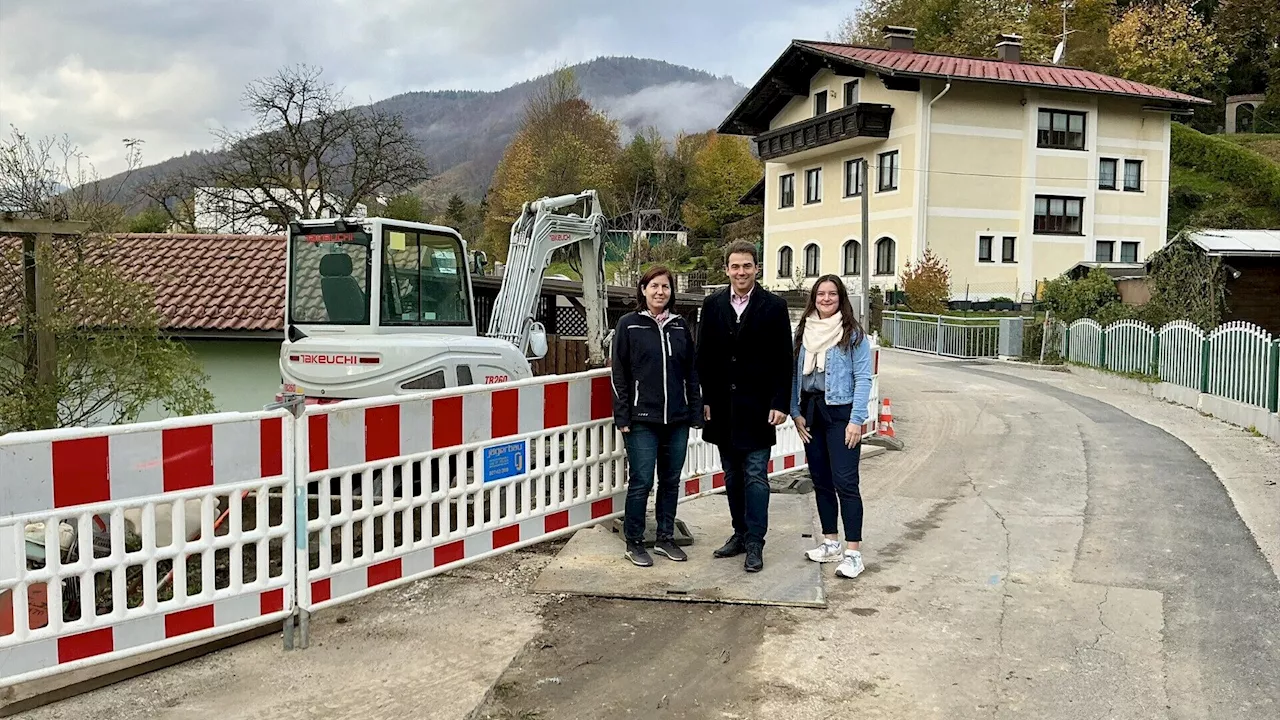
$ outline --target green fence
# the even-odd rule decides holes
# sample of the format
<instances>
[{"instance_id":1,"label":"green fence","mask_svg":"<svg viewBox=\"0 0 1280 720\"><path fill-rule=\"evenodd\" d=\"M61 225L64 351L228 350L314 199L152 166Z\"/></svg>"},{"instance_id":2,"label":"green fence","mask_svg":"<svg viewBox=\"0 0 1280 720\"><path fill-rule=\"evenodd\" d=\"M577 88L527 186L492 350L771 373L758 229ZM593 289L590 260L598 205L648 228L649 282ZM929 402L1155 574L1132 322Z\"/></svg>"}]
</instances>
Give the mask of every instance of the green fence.
<instances>
[{"instance_id":1,"label":"green fence","mask_svg":"<svg viewBox=\"0 0 1280 720\"><path fill-rule=\"evenodd\" d=\"M1207 333L1189 321L1179 320L1166 324L1158 330L1140 321L1123 319L1104 328L1092 319L1079 319L1067 327L1060 324L1061 354L1069 361L1122 373L1136 373L1156 377L1162 381L1277 412L1280 389L1280 341L1262 328L1247 322L1228 322Z\"/></svg>"}]
</instances>

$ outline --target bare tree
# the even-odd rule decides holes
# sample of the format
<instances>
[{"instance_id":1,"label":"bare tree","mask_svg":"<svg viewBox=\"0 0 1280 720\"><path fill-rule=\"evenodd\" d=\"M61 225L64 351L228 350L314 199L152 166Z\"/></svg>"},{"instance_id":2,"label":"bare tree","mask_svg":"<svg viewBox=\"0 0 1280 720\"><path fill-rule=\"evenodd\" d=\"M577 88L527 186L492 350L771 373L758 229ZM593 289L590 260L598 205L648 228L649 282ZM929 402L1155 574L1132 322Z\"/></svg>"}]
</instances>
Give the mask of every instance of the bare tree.
<instances>
[{"instance_id":1,"label":"bare tree","mask_svg":"<svg viewBox=\"0 0 1280 720\"><path fill-rule=\"evenodd\" d=\"M118 199L130 173L141 163L140 140L125 140L127 172L115 185L102 182L85 156L67 138L32 141L16 129L0 146L0 226L14 226L24 238L0 237L0 432L133 421L148 407L159 406L176 415L213 411L213 399L203 384L207 379L189 347L165 338L152 287L123 273L113 235L124 215ZM76 221L82 235L69 234L41 240L31 221Z\"/></svg>"},{"instance_id":2,"label":"bare tree","mask_svg":"<svg viewBox=\"0 0 1280 720\"><path fill-rule=\"evenodd\" d=\"M47 137L34 141L12 125L10 138L0 145L0 210L18 217L55 220L75 219L89 222L89 232L100 233L116 230L125 213L119 202L129 179L141 164L141 139L123 139L126 168L115 184L109 186L100 180L94 167L83 152L65 135L60 138Z\"/></svg>"},{"instance_id":3,"label":"bare tree","mask_svg":"<svg viewBox=\"0 0 1280 720\"><path fill-rule=\"evenodd\" d=\"M337 89L321 80L322 70L303 65L288 67L248 85L243 96L244 107L256 121L246 130L221 129L215 133L221 148L205 157L197 170L164 177L153 176L142 192L163 207L180 227L193 231L280 231L290 220L355 215L358 205L377 196L395 196L431 178L428 162L400 116L371 106L351 107Z\"/></svg>"}]
</instances>

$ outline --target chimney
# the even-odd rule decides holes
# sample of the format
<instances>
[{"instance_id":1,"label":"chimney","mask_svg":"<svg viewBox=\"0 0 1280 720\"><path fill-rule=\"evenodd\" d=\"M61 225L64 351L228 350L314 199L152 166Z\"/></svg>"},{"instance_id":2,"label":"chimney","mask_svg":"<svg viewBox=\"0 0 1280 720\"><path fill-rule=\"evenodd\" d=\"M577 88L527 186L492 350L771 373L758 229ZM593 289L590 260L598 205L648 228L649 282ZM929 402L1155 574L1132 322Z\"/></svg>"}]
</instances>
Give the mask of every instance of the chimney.
<instances>
[{"instance_id":1,"label":"chimney","mask_svg":"<svg viewBox=\"0 0 1280 720\"><path fill-rule=\"evenodd\" d=\"M1016 63L1020 62L1021 57L1022 41L1021 36L1014 34L1002 34L998 36L998 41L996 48L998 58L1002 61Z\"/></svg>"},{"instance_id":2,"label":"chimney","mask_svg":"<svg viewBox=\"0 0 1280 720\"><path fill-rule=\"evenodd\" d=\"M910 52L914 50L914 40L916 32L915 28L899 26L885 26L882 30L888 49L895 50L901 50Z\"/></svg>"}]
</instances>

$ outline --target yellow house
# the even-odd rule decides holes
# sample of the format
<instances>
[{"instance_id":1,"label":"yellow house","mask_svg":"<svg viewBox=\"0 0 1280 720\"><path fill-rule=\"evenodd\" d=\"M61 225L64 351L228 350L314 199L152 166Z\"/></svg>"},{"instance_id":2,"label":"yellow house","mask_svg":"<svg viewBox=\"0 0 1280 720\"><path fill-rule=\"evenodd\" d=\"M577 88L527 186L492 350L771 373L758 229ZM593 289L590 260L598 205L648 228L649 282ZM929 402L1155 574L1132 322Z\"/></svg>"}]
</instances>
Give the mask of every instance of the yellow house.
<instances>
[{"instance_id":1,"label":"yellow house","mask_svg":"<svg viewBox=\"0 0 1280 720\"><path fill-rule=\"evenodd\" d=\"M1166 242L1171 117L1208 100L1075 68L1021 61L1021 38L1002 34L990 59L917 52L912 28L886 27L884 48L795 40L722 123L720 133L752 136L766 170L754 198L764 203L764 284L775 289L808 284L820 274L860 277L863 191L868 191L871 283L888 291L899 285L902 270L930 247L951 269L953 299L1031 298L1038 280L1058 275L1079 262L1139 262ZM867 189L860 184L862 162L867 164Z\"/></svg>"}]
</instances>

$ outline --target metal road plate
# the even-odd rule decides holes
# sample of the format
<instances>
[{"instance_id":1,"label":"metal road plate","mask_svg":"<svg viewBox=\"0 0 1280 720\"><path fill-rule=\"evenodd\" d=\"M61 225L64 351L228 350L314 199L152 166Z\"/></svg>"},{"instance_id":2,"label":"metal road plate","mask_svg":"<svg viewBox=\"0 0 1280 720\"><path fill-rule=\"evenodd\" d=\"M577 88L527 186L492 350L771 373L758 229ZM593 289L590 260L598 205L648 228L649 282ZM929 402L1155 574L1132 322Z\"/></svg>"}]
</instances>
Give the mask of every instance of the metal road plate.
<instances>
[{"instance_id":1,"label":"metal road plate","mask_svg":"<svg viewBox=\"0 0 1280 720\"><path fill-rule=\"evenodd\" d=\"M814 546L815 518L814 495L771 494L770 498L769 529L764 554L764 569L756 574L743 571L743 556L717 559L711 555L732 533L726 498L720 493L679 504L676 518L685 522L695 542L683 548L690 558L684 562L674 562L651 551L654 565L648 568L635 567L625 556L625 543L621 534L613 532L611 522L579 530L541 574L533 588L537 593L582 595L617 598L811 607L826 608L823 574L834 570L834 563L823 567L806 559L802 553ZM653 499L651 495L648 512L652 515Z\"/></svg>"}]
</instances>

